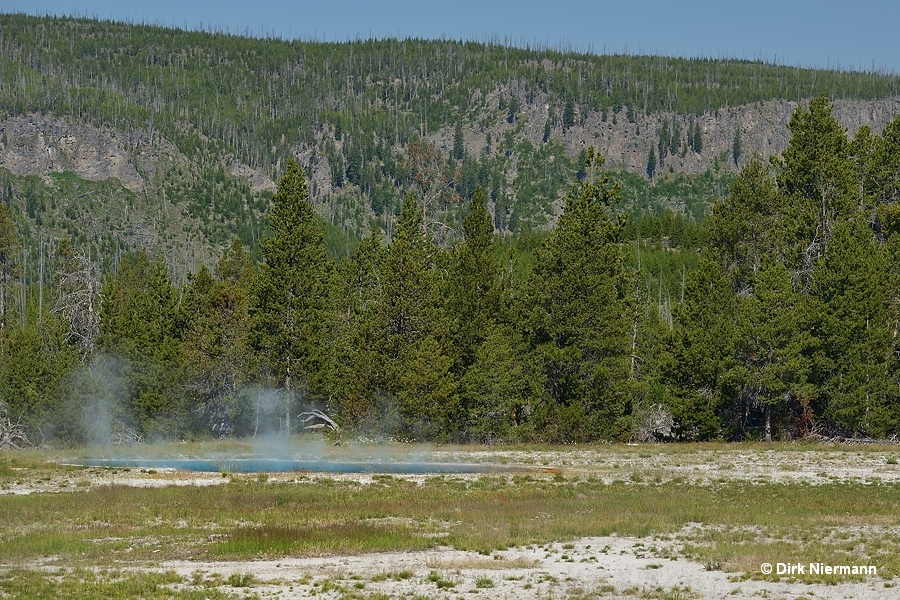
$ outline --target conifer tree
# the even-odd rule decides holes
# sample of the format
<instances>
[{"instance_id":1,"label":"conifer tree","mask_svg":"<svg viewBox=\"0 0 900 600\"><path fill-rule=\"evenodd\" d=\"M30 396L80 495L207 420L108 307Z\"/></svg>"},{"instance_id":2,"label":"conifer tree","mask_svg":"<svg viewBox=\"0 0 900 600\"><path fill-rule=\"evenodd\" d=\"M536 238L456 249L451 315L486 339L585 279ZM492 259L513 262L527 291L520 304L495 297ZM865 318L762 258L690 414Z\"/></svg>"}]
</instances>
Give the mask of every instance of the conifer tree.
<instances>
[{"instance_id":1,"label":"conifer tree","mask_svg":"<svg viewBox=\"0 0 900 600\"><path fill-rule=\"evenodd\" d=\"M543 404L537 427L549 438L559 441L583 440L622 435L628 426L620 420L626 413L627 400L624 390L628 376L630 337L630 317L629 278L617 244L621 223L612 212L620 196L607 175L598 174L604 159L590 147L586 160L587 178L570 192L558 224L538 253L537 262L527 288L526 311L533 363L542 380Z\"/></svg>"},{"instance_id":2,"label":"conifer tree","mask_svg":"<svg viewBox=\"0 0 900 600\"><path fill-rule=\"evenodd\" d=\"M876 143L876 147L870 168L874 180L872 194L879 221L884 230L883 235L887 237L894 233L900 232L900 188L900 115L885 126L881 136Z\"/></svg>"},{"instance_id":3,"label":"conifer tree","mask_svg":"<svg viewBox=\"0 0 900 600\"><path fill-rule=\"evenodd\" d=\"M255 274L251 263L239 240L235 241L217 264L214 278L203 265L185 290L180 309L181 317L185 323L181 349L184 358L182 375L197 428L201 431L221 436L237 433L248 433L250 418L243 395L247 392L242 387L256 375L250 344L250 296Z\"/></svg>"},{"instance_id":4,"label":"conifer tree","mask_svg":"<svg viewBox=\"0 0 900 600\"><path fill-rule=\"evenodd\" d=\"M490 350L483 347L489 338L496 335L506 316L498 261L495 257L492 222L482 190L478 187L470 202L469 211L463 223L465 237L463 242L455 249L445 293L447 316L449 323L449 351L454 360L453 369L458 378L473 370L481 374L470 376L466 387L461 394L459 422L462 437L503 436L509 431L509 421L501 423L500 414L510 417L509 411L499 407L514 402L508 393L518 384L506 381L506 375L498 373L492 374L484 371L497 366L496 361L507 361L507 367L513 368L513 355L518 346L506 343L515 336L511 328L504 328L505 339L493 338Z\"/></svg>"},{"instance_id":5,"label":"conifer tree","mask_svg":"<svg viewBox=\"0 0 900 600\"><path fill-rule=\"evenodd\" d=\"M682 142L680 124L676 120L673 114L672 121L671 134L669 142L669 153L673 155L680 149Z\"/></svg>"},{"instance_id":6,"label":"conifer tree","mask_svg":"<svg viewBox=\"0 0 900 600\"><path fill-rule=\"evenodd\" d=\"M422 212L413 195L407 195L386 258L381 300L376 317L380 329L378 347L385 365L380 378L380 388L396 402L401 434L418 439L432 439L450 430L450 418L456 413L455 383L451 371L452 362L443 347L443 335L447 329L443 313L439 308L433 263L435 248L424 230Z\"/></svg>"},{"instance_id":7,"label":"conifer tree","mask_svg":"<svg viewBox=\"0 0 900 600\"><path fill-rule=\"evenodd\" d=\"M361 181L361 174L363 167L363 160L362 151L359 143L355 143L348 149L345 173L347 181L354 185L359 185Z\"/></svg>"},{"instance_id":8,"label":"conifer tree","mask_svg":"<svg viewBox=\"0 0 900 600\"><path fill-rule=\"evenodd\" d=\"M658 150L658 159L660 167L664 165L665 158L669 150L669 146L671 138L669 127L669 122L667 119L663 119L659 129L659 137L657 146Z\"/></svg>"},{"instance_id":9,"label":"conifer tree","mask_svg":"<svg viewBox=\"0 0 900 600\"><path fill-rule=\"evenodd\" d=\"M508 323L498 323L485 333L485 339L477 346L472 363L461 376L459 385L463 419L461 437L466 440L483 443L513 439L531 439L535 436L534 423L529 420L533 399L540 396L541 382L536 380L531 370L526 343L517 327Z\"/></svg>"},{"instance_id":10,"label":"conifer tree","mask_svg":"<svg viewBox=\"0 0 900 600\"><path fill-rule=\"evenodd\" d=\"M479 186L476 190L469 205L469 211L463 221L464 241L455 249L452 268L445 296L450 328L451 346L459 369L463 370L474 360L474 353L500 315L500 303L499 266L492 253L493 229L484 194Z\"/></svg>"},{"instance_id":11,"label":"conifer tree","mask_svg":"<svg viewBox=\"0 0 900 600\"><path fill-rule=\"evenodd\" d=\"M648 157L646 172L649 179L652 180L655 176L657 165L657 160L655 150L651 147Z\"/></svg>"},{"instance_id":12,"label":"conifer tree","mask_svg":"<svg viewBox=\"0 0 900 600\"><path fill-rule=\"evenodd\" d=\"M457 119L454 131L452 156L457 160L463 160L465 157L465 150L462 126L462 119Z\"/></svg>"},{"instance_id":13,"label":"conifer tree","mask_svg":"<svg viewBox=\"0 0 900 600\"><path fill-rule=\"evenodd\" d=\"M740 397L747 406L745 411L761 405L764 413L764 437L767 442L773 441L773 413L785 413L790 403L810 396L811 388L808 384L810 366L807 351L813 344L806 318L803 296L793 289L787 268L782 263L766 264L753 278L753 294L739 302L737 357L738 365L735 376L741 383Z\"/></svg>"},{"instance_id":14,"label":"conifer tree","mask_svg":"<svg viewBox=\"0 0 900 600\"><path fill-rule=\"evenodd\" d=\"M575 105L573 97L570 95L566 100L563 112L563 128L567 129L573 126L575 122Z\"/></svg>"},{"instance_id":15,"label":"conifer tree","mask_svg":"<svg viewBox=\"0 0 900 600\"><path fill-rule=\"evenodd\" d=\"M785 242L783 209L774 178L767 166L758 160L753 160L738 174L727 197L712 207L708 220L709 249L722 267L728 270L734 293L744 293L751 288L751 278L759 272L766 261L770 262L783 256L783 248Z\"/></svg>"},{"instance_id":16,"label":"conifer tree","mask_svg":"<svg viewBox=\"0 0 900 600\"><path fill-rule=\"evenodd\" d=\"M297 409L295 403L300 400L318 402L326 398L325 377L330 329L329 295L333 266L327 255L324 234L309 200L305 174L294 159L290 159L279 183L268 215L271 233L260 245L264 261L260 268L256 292L257 300L253 315L254 325L254 342L265 361L276 383L284 392L284 431L291 432L291 412Z\"/></svg>"},{"instance_id":17,"label":"conifer tree","mask_svg":"<svg viewBox=\"0 0 900 600\"><path fill-rule=\"evenodd\" d=\"M58 435L71 441L81 441L77 437L69 438L66 421L73 421L71 414L62 409L60 401L68 386L67 379L79 363L79 354L75 346L68 342L66 323L50 314L45 314L40 320L36 318L37 310L33 307L25 324L9 323L8 336L8 347L0 364L0 400L3 416L22 423L27 430L30 439L39 443L48 438Z\"/></svg>"},{"instance_id":18,"label":"conifer tree","mask_svg":"<svg viewBox=\"0 0 900 600\"><path fill-rule=\"evenodd\" d=\"M815 356L820 388L819 399L824 415L841 429L875 437L886 437L900 428L900 412L896 357L898 343L895 334L899 314L894 299L897 292L897 273L890 268L891 260L887 247L875 241L864 221L841 223L836 227L832 241L813 273L811 290L814 300L815 327L820 347Z\"/></svg>"},{"instance_id":19,"label":"conifer tree","mask_svg":"<svg viewBox=\"0 0 900 600\"><path fill-rule=\"evenodd\" d=\"M383 333L377 320L377 311L382 300L387 252L383 245L381 231L375 230L360 243L349 259L338 264L334 289L335 324L334 347L329 375L330 379L329 389L335 394L341 426L370 434L384 433L379 422L384 415L378 412L386 407L379 405L379 386L383 384L385 367L379 346Z\"/></svg>"},{"instance_id":20,"label":"conifer tree","mask_svg":"<svg viewBox=\"0 0 900 600\"><path fill-rule=\"evenodd\" d=\"M783 169L777 177L779 193L783 195L784 219L787 234L785 256L789 268L807 284L815 262L825 253L834 228L838 222L851 216L858 205L854 183L849 141L842 127L831 113L832 106L825 96L820 96L810 101L808 110L799 105L788 124L792 138L783 154Z\"/></svg>"},{"instance_id":21,"label":"conifer tree","mask_svg":"<svg viewBox=\"0 0 900 600\"><path fill-rule=\"evenodd\" d=\"M177 312L178 297L165 266L160 262L151 263L146 253L141 253L133 260L122 260L116 274L107 281L103 288L97 344L101 352L116 359L114 376L121 385L120 394L122 403L116 407L114 417L128 427L141 431L146 435L170 435L184 427L185 417L176 378L180 361L180 323Z\"/></svg>"},{"instance_id":22,"label":"conifer tree","mask_svg":"<svg viewBox=\"0 0 900 600\"><path fill-rule=\"evenodd\" d=\"M675 418L676 435L682 439L708 439L722 434L722 428L734 424L726 422L728 416L737 416L739 429L742 415L727 414L737 392L737 385L732 381L737 313L737 300L727 271L708 252L686 282L685 299L675 310L674 328L668 342L669 356L662 366L663 380L667 386L667 407Z\"/></svg>"}]
</instances>

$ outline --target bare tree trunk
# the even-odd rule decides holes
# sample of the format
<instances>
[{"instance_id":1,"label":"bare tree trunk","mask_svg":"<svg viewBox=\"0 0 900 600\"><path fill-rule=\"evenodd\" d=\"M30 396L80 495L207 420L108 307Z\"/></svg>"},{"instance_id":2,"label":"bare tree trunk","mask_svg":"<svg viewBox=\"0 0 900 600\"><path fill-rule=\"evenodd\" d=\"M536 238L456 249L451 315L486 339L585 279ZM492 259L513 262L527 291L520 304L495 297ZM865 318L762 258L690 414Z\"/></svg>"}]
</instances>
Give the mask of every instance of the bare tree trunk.
<instances>
[{"instance_id":1,"label":"bare tree trunk","mask_svg":"<svg viewBox=\"0 0 900 600\"><path fill-rule=\"evenodd\" d=\"M43 241L41 236L39 244L39 305L38 320L39 324L42 323L43 301Z\"/></svg>"},{"instance_id":2,"label":"bare tree trunk","mask_svg":"<svg viewBox=\"0 0 900 600\"><path fill-rule=\"evenodd\" d=\"M765 411L765 440L768 444L772 442L771 414L771 405L766 404Z\"/></svg>"},{"instance_id":3,"label":"bare tree trunk","mask_svg":"<svg viewBox=\"0 0 900 600\"><path fill-rule=\"evenodd\" d=\"M290 427L291 429L290 420L291 403L293 393L292 388L292 383L290 374L287 374L285 382L286 397L285 414L285 425L287 434L290 435Z\"/></svg>"},{"instance_id":4,"label":"bare tree trunk","mask_svg":"<svg viewBox=\"0 0 900 600\"><path fill-rule=\"evenodd\" d=\"M638 321L636 317L633 321L632 335L631 352L631 361L629 379L633 379L635 375L636 365L636 344L638 325Z\"/></svg>"},{"instance_id":5,"label":"bare tree trunk","mask_svg":"<svg viewBox=\"0 0 900 600\"><path fill-rule=\"evenodd\" d=\"M262 385L258 384L258 389L256 411L256 419L253 437L255 438L257 436L259 424L260 407L261 401L261 386Z\"/></svg>"},{"instance_id":6,"label":"bare tree trunk","mask_svg":"<svg viewBox=\"0 0 900 600\"><path fill-rule=\"evenodd\" d=\"M8 264L4 263L0 265L0 333L5 328L7 308L7 295L9 276L9 269Z\"/></svg>"}]
</instances>

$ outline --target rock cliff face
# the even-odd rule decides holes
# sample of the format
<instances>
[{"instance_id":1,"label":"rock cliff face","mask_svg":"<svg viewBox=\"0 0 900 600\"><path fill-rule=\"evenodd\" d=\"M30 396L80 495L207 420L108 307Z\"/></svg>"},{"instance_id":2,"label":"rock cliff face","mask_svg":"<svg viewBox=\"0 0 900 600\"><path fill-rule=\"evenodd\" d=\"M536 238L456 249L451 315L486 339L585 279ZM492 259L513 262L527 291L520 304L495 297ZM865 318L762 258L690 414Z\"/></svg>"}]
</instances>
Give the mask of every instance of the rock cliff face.
<instances>
[{"instance_id":1,"label":"rock cliff face","mask_svg":"<svg viewBox=\"0 0 900 600\"><path fill-rule=\"evenodd\" d=\"M698 173L707 170L716 159L724 154L730 163L735 132L740 127L742 151L739 167L755 155L763 158L783 153L790 139L790 132L787 126L799 103L790 101L771 101L762 103L723 109L697 117L702 132L703 150L699 154L688 151L684 157L668 155L665 163L676 171ZM851 137L863 126L868 126L876 133L880 133L885 125L900 114L900 97L874 101L836 101L832 112ZM646 166L649 149L657 143L662 117L671 121L672 116L652 115L643 119L636 119L642 131L640 136L635 135L631 144L621 144L622 135L607 137L610 158L634 171L642 171ZM675 119L682 132L686 131L691 119L675 114Z\"/></svg>"},{"instance_id":2,"label":"rock cliff face","mask_svg":"<svg viewBox=\"0 0 900 600\"><path fill-rule=\"evenodd\" d=\"M693 120L700 124L703 147L699 154L689 150L682 157L680 152L665 158L663 167L690 174L703 173L724 156L727 163L732 163L732 147L736 129L740 127L742 152L738 168L755 156L765 158L783 152L790 138L788 123L799 103L795 101L780 100L727 108L697 116L676 114L636 114L630 123L625 107L616 114L609 112L604 121L602 113L593 111L578 114L575 125L565 130L558 126L551 128L551 136L559 140L573 155L591 144L600 151L610 166L620 166L635 173L645 173L650 148L656 148L663 120L668 121L671 131L673 119L680 129L683 138ZM545 125L552 111L559 116L562 106L551 107L540 94L528 105L525 93L513 91L505 93L516 97L522 109L513 125L504 120L490 127L466 132L467 148L470 153L482 152L486 144L486 136L489 132L493 139L502 139L506 132L518 127L521 135L536 145L542 142ZM873 101L839 100L834 103L833 113L851 137L864 125L879 134L885 125L900 114L900 96ZM453 138L453 129L445 129L431 137L446 153L451 150Z\"/></svg>"},{"instance_id":3,"label":"rock cliff face","mask_svg":"<svg viewBox=\"0 0 900 600\"><path fill-rule=\"evenodd\" d=\"M117 130L73 123L69 120L43 115L30 114L10 117L0 123L0 168L4 168L16 175L35 175L44 177L53 172L72 172L84 179L92 181L115 179L132 192L143 193L147 191L148 181L152 181L161 167L173 164L186 164L190 161L167 140L146 132L127 133ZM229 160L226 167L233 176L247 180L253 191L274 190L274 182L264 174L235 160Z\"/></svg>"},{"instance_id":4,"label":"rock cliff face","mask_svg":"<svg viewBox=\"0 0 900 600\"><path fill-rule=\"evenodd\" d=\"M48 116L36 115L24 115L10 118L0 123L0 166L17 175L35 175L44 176L50 173L70 171L85 179L96 181L112 178L119 180L123 186L134 192L143 192L145 184L135 165L134 158L119 138L120 134L114 130L102 130L95 127L78 125Z\"/></svg>"}]
</instances>

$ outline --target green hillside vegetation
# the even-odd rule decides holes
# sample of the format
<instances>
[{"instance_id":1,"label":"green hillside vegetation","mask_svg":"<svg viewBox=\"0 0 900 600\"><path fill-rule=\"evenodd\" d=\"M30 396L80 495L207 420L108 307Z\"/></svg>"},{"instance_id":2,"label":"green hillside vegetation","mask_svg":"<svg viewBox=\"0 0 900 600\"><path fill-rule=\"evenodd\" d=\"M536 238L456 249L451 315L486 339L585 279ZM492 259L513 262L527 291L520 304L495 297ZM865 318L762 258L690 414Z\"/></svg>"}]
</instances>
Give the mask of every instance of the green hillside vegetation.
<instances>
[{"instance_id":1,"label":"green hillside vegetation","mask_svg":"<svg viewBox=\"0 0 900 600\"><path fill-rule=\"evenodd\" d=\"M308 406L327 410L352 434L417 440L578 442L615 439L670 440L793 438L817 434L889 437L900 433L900 391L897 387L897 268L900 117L877 136L864 128L850 140L831 114L830 102L822 95L793 113L788 150L770 164L751 160L701 225L674 210L630 219L622 210L621 188L590 148L553 227L515 237L497 235L485 192L478 186L462 209L461 240L434 241L445 230L433 211L438 193L423 180L405 197L389 241L378 229L365 237L344 261L329 256L326 229L311 204L307 176L297 162L289 159L268 211L269 228L255 259L237 238L213 269L201 268L176 284L169 265L144 253L122 255L101 287L96 258L77 243L60 243L50 264L38 263L38 281L24 281L19 228L6 204L0 204L0 398L7 414L22 421L32 438L81 442L110 437L212 437L298 431L297 415ZM62 174L52 180L61 189L82 183ZM681 184L676 177L653 185L666 191Z\"/></svg>"},{"instance_id":2,"label":"green hillside vegetation","mask_svg":"<svg viewBox=\"0 0 900 600\"><path fill-rule=\"evenodd\" d=\"M339 142L340 133L375 135L371 142L354 138L356 144L405 144L429 131L452 125L460 118L473 120L497 118L489 97L499 86L522 86L526 100L541 91L562 108L570 98L580 111L630 107L632 111L695 114L774 98L801 99L824 93L833 98L881 98L900 94L897 78L886 74L803 69L748 61L672 58L618 55L606 56L515 48L501 43L407 40L376 40L330 43L259 39L215 32L192 32L155 26L76 19L2 15L2 109L13 115L32 111L69 115L121 129L159 130L188 155L199 146L198 132L250 165L271 168L299 142L314 146L323 127L329 127ZM503 105L512 119L518 111L514 101L505 97Z\"/></svg>"},{"instance_id":3,"label":"green hillside vegetation","mask_svg":"<svg viewBox=\"0 0 900 600\"><path fill-rule=\"evenodd\" d=\"M899 78L889 74L794 68L751 61L573 53L544 48L522 49L497 41L362 40L339 43L261 39L216 31L196 32L143 24L0 14L0 117L39 113L108 130L133 154L147 145L161 156L154 173L139 170L147 189L135 200L123 189L110 196L144 236L129 237L102 230L95 254L108 256L110 245L130 251L148 248L182 274L213 263L235 235L254 253L265 234L264 214L271 194L252 189L225 166L236 160L276 180L290 157L296 157L310 176L320 167L331 176L310 178L310 197L328 228L329 250L344 257L375 227L391 235L405 195L426 171L439 171L447 189L434 204L434 216L450 229L436 239L442 246L460 241L465 204L479 184L488 196L496 230L513 233L548 228L558 216L564 194L583 161L567 154L551 133L582 125L587 112L598 111L611 121L656 113L696 115L769 99L801 100L824 92L831 98L874 99L900 94ZM660 167L652 185L631 174L613 175L622 184L623 210L635 214L673 210L699 221L705 208L728 189L727 168L695 177L669 172ZM48 203L41 219L23 203L21 185L13 181L17 209L28 215L27 245L36 261L41 228L50 237L78 236L97 240L97 233ZM453 132L452 152L436 154L431 164L411 159L410 145L437 131ZM550 107L543 144L530 143L522 133L526 110L540 102ZM700 152L699 127L682 137L671 130L668 145ZM484 152L469 153L463 131L485 136ZM506 134L489 139L488 129L503 122ZM49 184L41 193L52 197L62 195Z\"/></svg>"}]
</instances>

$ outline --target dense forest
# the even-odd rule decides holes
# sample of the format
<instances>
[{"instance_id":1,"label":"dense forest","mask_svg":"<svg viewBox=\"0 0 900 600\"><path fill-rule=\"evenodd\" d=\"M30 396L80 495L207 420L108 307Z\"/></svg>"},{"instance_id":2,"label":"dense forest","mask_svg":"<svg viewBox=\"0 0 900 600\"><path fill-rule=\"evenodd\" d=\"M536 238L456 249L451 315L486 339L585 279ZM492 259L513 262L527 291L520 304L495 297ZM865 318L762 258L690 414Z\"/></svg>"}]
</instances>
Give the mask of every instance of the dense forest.
<instances>
[{"instance_id":1,"label":"dense forest","mask_svg":"<svg viewBox=\"0 0 900 600\"><path fill-rule=\"evenodd\" d=\"M369 436L438 441L538 441L760 439L803 437L814 430L877 437L900 434L900 394L897 349L900 230L900 116L877 135L864 127L851 139L834 118L830 101L823 95L797 108L789 124L792 139L784 153L768 162L750 160L701 226L677 217L629 219L617 208L622 196L594 148L587 149L556 224L546 232L512 237L497 233L483 188L477 186L465 204L461 240L437 243L445 227L433 209L443 188L424 176L405 195L390 238L376 228L342 261L329 256L324 226L311 203L307 175L297 161L288 158L267 212L268 231L254 257L237 238L210 269L202 267L179 286L163 261L144 252L125 254L101 282L96 255L63 241L33 284L21 280L20 235L10 207L0 206L0 393L6 415L25 424L33 440L102 441L125 431L148 439L243 435L299 430L296 416L308 406L326 410L345 430ZM680 281L645 276L674 256L680 257Z\"/></svg>"}]
</instances>

